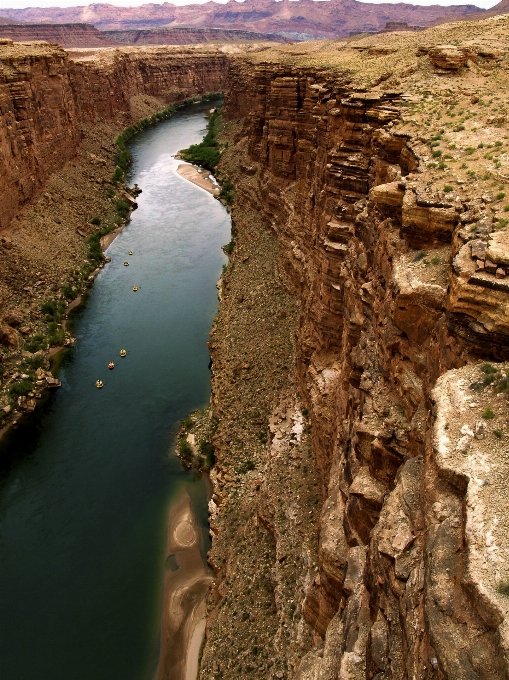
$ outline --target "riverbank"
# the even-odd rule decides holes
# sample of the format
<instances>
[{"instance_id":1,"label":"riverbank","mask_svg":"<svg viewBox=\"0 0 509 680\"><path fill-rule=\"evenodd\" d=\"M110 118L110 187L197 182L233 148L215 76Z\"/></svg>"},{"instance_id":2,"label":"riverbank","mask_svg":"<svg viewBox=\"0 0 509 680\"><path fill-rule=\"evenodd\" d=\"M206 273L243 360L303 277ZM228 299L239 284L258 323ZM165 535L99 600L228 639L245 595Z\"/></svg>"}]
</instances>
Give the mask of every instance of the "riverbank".
<instances>
[{"instance_id":1,"label":"riverbank","mask_svg":"<svg viewBox=\"0 0 509 680\"><path fill-rule=\"evenodd\" d=\"M161 650L156 680L173 680L177 678L196 680L198 667L198 659L205 628L206 602L208 591L213 579L212 573L206 566L203 560L201 532L196 522L188 494L184 493L173 505L169 514L168 523L167 563L167 567L164 586L164 596L161 623Z\"/></svg>"},{"instance_id":2,"label":"riverbank","mask_svg":"<svg viewBox=\"0 0 509 680\"><path fill-rule=\"evenodd\" d=\"M204 189L214 196L218 195L220 190L217 184L214 184L211 178L212 176L210 172L206 170L203 170L191 165L182 164L178 166L177 171L180 176L203 189Z\"/></svg>"}]
</instances>

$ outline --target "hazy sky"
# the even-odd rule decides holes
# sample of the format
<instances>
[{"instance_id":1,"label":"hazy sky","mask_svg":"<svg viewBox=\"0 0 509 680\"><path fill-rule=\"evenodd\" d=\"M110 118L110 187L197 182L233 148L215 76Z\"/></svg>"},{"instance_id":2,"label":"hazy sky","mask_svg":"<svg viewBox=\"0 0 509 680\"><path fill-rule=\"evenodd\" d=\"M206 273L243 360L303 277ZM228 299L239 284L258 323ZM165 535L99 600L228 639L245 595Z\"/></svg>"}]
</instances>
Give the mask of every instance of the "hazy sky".
<instances>
[{"instance_id":1,"label":"hazy sky","mask_svg":"<svg viewBox=\"0 0 509 680\"><path fill-rule=\"evenodd\" d=\"M91 4L85 0L0 0L0 16L2 8L48 7L62 7L79 6ZM406 0L414 4L425 5L442 4L440 5L463 4L474 4L479 7L488 8L497 4L499 0L451 0L447 1L441 0ZM135 6L145 4L148 0L104 0L109 4L124 6ZM209 0L194 0L191 2L188 0L172 0L173 4L177 5L196 4ZM375 2L400 2L403 0L372 0ZM155 4L160 4L165 0L155 0ZM225 2L228 0L214 0L218 2Z\"/></svg>"}]
</instances>

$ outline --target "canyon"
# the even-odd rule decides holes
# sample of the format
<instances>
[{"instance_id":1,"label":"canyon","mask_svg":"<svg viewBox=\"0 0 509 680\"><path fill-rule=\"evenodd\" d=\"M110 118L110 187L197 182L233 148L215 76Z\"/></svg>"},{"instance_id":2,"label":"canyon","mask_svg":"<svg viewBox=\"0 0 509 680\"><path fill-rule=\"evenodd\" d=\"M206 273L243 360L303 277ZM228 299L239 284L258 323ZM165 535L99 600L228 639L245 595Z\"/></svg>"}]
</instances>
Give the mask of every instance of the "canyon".
<instances>
[{"instance_id":1,"label":"canyon","mask_svg":"<svg viewBox=\"0 0 509 680\"><path fill-rule=\"evenodd\" d=\"M452 20L470 14L484 12L474 5L424 6L401 3L396 5L389 3L374 4L352 0L332 0L317 2L313 0L284 1L268 0L247 0L240 2L231 0L224 4L212 2L191 5L177 6L167 2L160 4L147 4L136 7L121 7L100 3L81 7L53 8L2 9L2 15L17 22L42 23L91 23L100 30L122 30L170 27L233 29L263 33L276 33L292 40L309 40L315 38L332 38L346 36L352 33L381 31L388 21L406 22L412 25L429 25L436 21ZM489 12L503 13L503 1L498 12L498 5Z\"/></svg>"},{"instance_id":2,"label":"canyon","mask_svg":"<svg viewBox=\"0 0 509 680\"><path fill-rule=\"evenodd\" d=\"M217 462L211 474L210 530L213 540L209 560L215 574L208 601L207 631L199 678L286 678L314 680L409 678L492 679L508 678L508 507L506 495L509 426L507 397L509 348L508 293L509 132L505 102L509 91L508 18L444 24L427 30L285 45L131 48L70 57L57 46L0 44L2 203L0 215L0 288L2 360L10 368L21 358L24 325L36 331L36 305L56 291L55 252L63 281L86 252L80 234L93 210L65 198L75 217L60 218L66 174L83 173L82 195L111 188L114 132L165 104L209 91L225 90L223 154L216 176L234 189L231 257L218 285L221 302L209 341L212 364L212 399L207 413ZM44 239L54 259L45 261L35 249ZM108 210L103 193L93 209ZM6 370L2 390L16 379Z\"/></svg>"}]
</instances>

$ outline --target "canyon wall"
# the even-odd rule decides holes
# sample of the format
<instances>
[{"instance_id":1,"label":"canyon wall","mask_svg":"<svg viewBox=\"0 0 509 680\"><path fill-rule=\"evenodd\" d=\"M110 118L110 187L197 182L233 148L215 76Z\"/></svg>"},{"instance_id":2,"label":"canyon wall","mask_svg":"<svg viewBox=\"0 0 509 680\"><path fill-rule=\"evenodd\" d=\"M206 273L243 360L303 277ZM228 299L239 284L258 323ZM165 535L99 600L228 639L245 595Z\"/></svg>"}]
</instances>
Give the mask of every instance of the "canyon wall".
<instances>
[{"instance_id":1,"label":"canyon wall","mask_svg":"<svg viewBox=\"0 0 509 680\"><path fill-rule=\"evenodd\" d=\"M57 43L65 47L71 46L78 47L99 47L111 44L109 40L98 30L91 24L82 23L46 24L16 24L13 22L6 22L5 24L0 16L0 38L6 38L17 42L36 41L45 41L53 43Z\"/></svg>"},{"instance_id":2,"label":"canyon wall","mask_svg":"<svg viewBox=\"0 0 509 680\"><path fill-rule=\"evenodd\" d=\"M164 28L156 29L139 29L103 31L101 35L110 40L112 45L116 43L138 45L171 45L176 44L183 45L207 42L252 41L262 41L273 40L277 42L285 42L284 38L277 34L261 33L245 30L198 27L182 27Z\"/></svg>"},{"instance_id":3,"label":"canyon wall","mask_svg":"<svg viewBox=\"0 0 509 680\"><path fill-rule=\"evenodd\" d=\"M452 20L473 12L484 12L474 5L431 6L413 5L409 3L368 3L355 0L330 0L326 2L307 0L277 2L273 0L246 0L241 3L231 0L223 4L212 2L179 6L167 2L159 4L151 3L135 7L120 7L104 3L78 7L59 7L12 9L1 10L4 16L17 21L36 23L54 23L87 22L102 30L124 30L166 27L202 27L244 30L267 33L278 33L294 40L343 37L353 33L382 30L387 21L405 21L410 24L427 25L440 17L441 21Z\"/></svg>"},{"instance_id":4,"label":"canyon wall","mask_svg":"<svg viewBox=\"0 0 509 680\"><path fill-rule=\"evenodd\" d=\"M486 77L499 78L508 65L506 55L493 68L471 44L471 71L443 65L447 49L434 47L429 35L420 62L388 40L381 45L360 41L354 48L364 50L364 65L356 74L346 56L331 69L277 62L231 60L226 101L228 151L222 166L235 185L235 247L222 290L225 308L210 339L214 363L213 404L219 419L216 441L218 465L212 508L214 542L211 559L218 573L201 678L284 677L312 680L405 678L496 679L508 678L507 595L507 415L505 365L478 362L508 359L507 234L502 203L486 187L505 182L507 169L472 180L477 172L430 161L431 150L448 141L450 163L466 160L486 144L476 136L478 122L447 123L431 115L431 102L407 113L408 101L420 102L431 82L437 101L473 103L470 83L483 68ZM260 237L268 227L277 242L277 279L298 304L301 313L295 333L296 378L280 384L291 396L269 398L268 445L248 474L234 459L239 433L224 407L234 402L222 375L236 365L230 381L247 380L250 362L231 317L236 298L238 316L247 298L236 285L246 261L252 261L255 215ZM240 504L251 519L256 543L271 554L270 571L278 620L269 650L284 663L260 662L260 651L236 621L244 603L251 628L259 624L256 607L233 581L242 581L244 593L252 593L261 568L247 548L243 558L223 543L233 540L232 506ZM317 473L322 506L317 526L306 524L307 508L302 505L303 488L314 486ZM396 86L375 70L366 55L390 53L400 69ZM262 298L249 331L263 344L267 338L266 317L281 319ZM297 448L307 419L314 470L302 466ZM503 135L488 120L482 134L493 141ZM264 372L264 359L252 348L258 373ZM265 529L272 547L264 548L259 529ZM293 586L283 582L293 565ZM311 536L318 538L315 567ZM497 81L500 94L508 86L505 78ZM223 646L235 639L235 655ZM312 643L305 638L306 626L311 628Z\"/></svg>"},{"instance_id":5,"label":"canyon wall","mask_svg":"<svg viewBox=\"0 0 509 680\"><path fill-rule=\"evenodd\" d=\"M35 196L49 177L75 155L80 141L82 125L111 119L121 112L129 112L131 97L143 95L158 97L166 104L211 91L220 91L224 85L225 56L218 51L204 53L184 54L162 49L143 52L110 52L97 59L71 60L59 46L40 43L24 46L4 40L0 46L0 188L3 198L0 208L0 230L6 228L22 206Z\"/></svg>"}]
</instances>

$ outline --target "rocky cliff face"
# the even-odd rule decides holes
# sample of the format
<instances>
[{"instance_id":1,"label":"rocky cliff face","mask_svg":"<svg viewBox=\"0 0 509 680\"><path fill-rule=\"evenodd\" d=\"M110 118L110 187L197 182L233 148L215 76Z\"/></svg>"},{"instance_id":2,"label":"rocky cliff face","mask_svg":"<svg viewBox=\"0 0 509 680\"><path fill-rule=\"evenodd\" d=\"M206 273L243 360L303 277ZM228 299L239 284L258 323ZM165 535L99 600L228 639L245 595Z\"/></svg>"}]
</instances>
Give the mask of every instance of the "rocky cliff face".
<instances>
[{"instance_id":1,"label":"rocky cliff face","mask_svg":"<svg viewBox=\"0 0 509 680\"><path fill-rule=\"evenodd\" d=\"M0 208L0 230L6 228L19 209L37 194L49 176L74 156L81 137L82 124L112 119L120 112L129 112L131 98L142 95L158 97L166 104L183 99L191 95L221 90L224 82L225 56L218 51L184 54L162 49L144 52L110 52L96 59L71 60L59 46L35 42L28 48L4 39L0 47L0 188L3 198Z\"/></svg>"},{"instance_id":2,"label":"rocky cliff face","mask_svg":"<svg viewBox=\"0 0 509 680\"><path fill-rule=\"evenodd\" d=\"M103 31L101 35L113 43L136 45L169 45L178 44L183 45L208 42L212 41L219 42L242 41L262 41L273 40L277 42L285 42L284 38L276 34L262 33L242 30L194 27L176 27L172 28Z\"/></svg>"},{"instance_id":3,"label":"rocky cliff face","mask_svg":"<svg viewBox=\"0 0 509 680\"><path fill-rule=\"evenodd\" d=\"M505 93L507 54L495 51L509 27L503 20L490 26L490 58L484 56L479 26L453 29L447 37L471 40L459 46L432 44L442 33L403 37L357 41L339 57L316 51L307 59L261 58L248 66L239 60L230 67L226 112L230 146L222 168L235 183L236 246L223 289L225 311L212 335L214 404L220 420L216 436L218 469L212 509L215 540L211 556L219 575L201 677L265 677L331 680L341 678L507 678L507 595L507 432L506 363L490 364L507 359L507 221L504 216L506 157L489 150L506 148L505 117L475 107L491 89L477 86L478 73ZM251 452L252 474L239 466L236 442L242 436L224 406L234 402L223 375L238 363L235 381L246 381L243 366L252 363L231 315L233 299L257 303L251 286L242 296L239 285L252 242L265 226L277 240L277 278L298 303L301 318L295 331L296 370L260 408L268 409L268 443L264 453ZM264 591L255 581L266 569L272 575L277 623L264 613L279 665L263 656L237 619L253 594ZM241 504L261 548L260 526L268 533L267 562L224 545L240 534L232 520L235 504ZM261 297L249 333L263 343L271 332L261 321L284 319ZM318 474L321 511L316 527L313 503L302 491L315 486ZM303 447L307 435L312 443L313 475ZM260 623L254 604L247 608L251 628ZM265 372L263 356L254 361L260 374ZM235 654L226 650L234 628ZM392 71L380 56L391 54ZM279 333L289 324L280 320Z\"/></svg>"},{"instance_id":4,"label":"rocky cliff face","mask_svg":"<svg viewBox=\"0 0 509 680\"><path fill-rule=\"evenodd\" d=\"M296 40L306 40L317 38L347 36L351 33L382 30L387 21L405 21L410 24L427 25L439 17L445 22L444 14L451 18L478 11L474 5L462 5L445 7L438 5L427 7L403 3L393 4L374 4L349 0L331 0L327 2L316 2L312 0L300 0L296 2L268 0L247 0L241 3L231 0L224 4L211 2L199 5L176 6L169 3L143 5L139 7L121 7L105 4L66 8L34 8L1 10L3 15L18 21L53 23L88 22L103 30L120 30L183 26L187 27L206 26L212 28L237 29L268 33L279 33Z\"/></svg>"},{"instance_id":5,"label":"rocky cliff face","mask_svg":"<svg viewBox=\"0 0 509 680\"><path fill-rule=\"evenodd\" d=\"M109 45L110 43L101 32L91 24L80 23L72 24L16 24L13 22L6 22L5 24L0 16L0 38L7 38L17 42L34 41L45 41L53 43L57 43L65 47L71 46L78 47L99 47Z\"/></svg>"}]
</instances>

